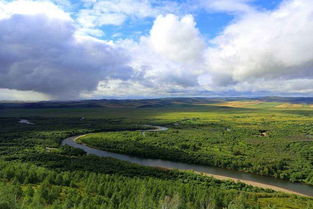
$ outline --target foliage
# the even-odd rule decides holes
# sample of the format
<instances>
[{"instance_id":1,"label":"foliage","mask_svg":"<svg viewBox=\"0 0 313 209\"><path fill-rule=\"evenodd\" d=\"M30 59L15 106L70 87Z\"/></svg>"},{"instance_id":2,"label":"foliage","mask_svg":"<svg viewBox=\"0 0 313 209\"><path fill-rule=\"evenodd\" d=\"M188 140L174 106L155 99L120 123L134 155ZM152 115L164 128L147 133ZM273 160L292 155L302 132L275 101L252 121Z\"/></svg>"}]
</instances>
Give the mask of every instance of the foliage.
<instances>
[{"instance_id":1,"label":"foliage","mask_svg":"<svg viewBox=\"0 0 313 209\"><path fill-rule=\"evenodd\" d=\"M258 109L228 108L220 106L194 104L186 106L167 106L155 108L86 108L0 109L0 208L87 208L130 209L177 208L181 209L222 208L236 209L253 208L312 208L313 199L279 193L229 181L222 181L188 172L184 172L145 167L109 158L103 158L87 155L80 150L65 146L60 146L62 140L67 137L88 133L98 132L81 139L85 142L101 148L138 155L197 163L207 164L269 175L292 180L312 183L312 148L311 135L313 135L311 114L310 110ZM141 131L133 131L144 128L143 124L157 124L171 127L167 132L146 132L143 136ZM31 121L34 125L17 123L22 118ZM259 130L268 130L268 135L264 137L259 136Z\"/></svg>"}]
</instances>

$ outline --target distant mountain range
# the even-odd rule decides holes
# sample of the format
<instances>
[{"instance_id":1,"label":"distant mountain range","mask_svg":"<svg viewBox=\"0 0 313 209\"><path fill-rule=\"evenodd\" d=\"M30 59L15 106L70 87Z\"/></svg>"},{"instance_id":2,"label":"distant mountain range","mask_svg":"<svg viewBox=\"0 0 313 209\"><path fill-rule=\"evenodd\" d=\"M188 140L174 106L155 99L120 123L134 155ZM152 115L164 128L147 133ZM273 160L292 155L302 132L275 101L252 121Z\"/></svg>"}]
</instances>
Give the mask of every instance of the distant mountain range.
<instances>
[{"instance_id":1,"label":"distant mountain range","mask_svg":"<svg viewBox=\"0 0 313 209\"><path fill-rule=\"evenodd\" d=\"M235 101L256 100L266 102L277 102L297 104L313 104L313 97L257 97L253 98L243 97L208 98L198 97L192 98L171 98L149 99L132 99L118 100L112 99L90 100L68 101L56 101L34 102L6 102L4 101L0 103L0 108L61 108L84 107L116 107L114 108L122 107L145 108L150 108L163 107L167 106L176 105L187 106L197 104L211 104L224 102L229 101Z\"/></svg>"}]
</instances>

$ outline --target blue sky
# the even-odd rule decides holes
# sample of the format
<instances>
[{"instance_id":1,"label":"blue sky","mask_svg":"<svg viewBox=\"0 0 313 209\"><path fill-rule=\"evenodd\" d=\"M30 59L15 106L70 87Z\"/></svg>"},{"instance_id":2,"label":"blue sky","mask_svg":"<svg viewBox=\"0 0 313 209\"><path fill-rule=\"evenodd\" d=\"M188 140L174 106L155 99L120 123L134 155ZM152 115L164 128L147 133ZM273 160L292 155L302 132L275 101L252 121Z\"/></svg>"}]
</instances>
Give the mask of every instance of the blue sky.
<instances>
[{"instance_id":1,"label":"blue sky","mask_svg":"<svg viewBox=\"0 0 313 209\"><path fill-rule=\"evenodd\" d=\"M55 100L102 98L133 98L207 96L249 96L266 95L313 96L313 7L312 0L150 0L84 0L80 1L62 0L0 0L0 100Z\"/></svg>"},{"instance_id":2,"label":"blue sky","mask_svg":"<svg viewBox=\"0 0 313 209\"><path fill-rule=\"evenodd\" d=\"M205 38L210 39L216 36L223 31L223 29L235 19L239 15L233 12L218 11L213 9L209 11L203 8L193 8L188 8L188 4L193 4L193 6L198 3L188 3L194 1L176 0L178 1L172 0L171 3L175 3L178 5L184 5L183 11L179 11L180 15L191 14L194 16L198 29ZM129 38L136 39L140 38L140 36L148 34L153 24L154 18L152 17L147 17L142 19L134 18L126 20L123 24L119 25L114 25L110 24L99 27L104 33L104 35L99 37L103 39L107 39L112 40ZM260 10L274 10L281 2L281 0L257 0L248 2L248 4ZM71 6L66 8L72 13L73 18L75 18L79 12L79 10L90 8L90 6L86 6L86 4L81 1L73 1L73 0L66 4ZM165 4L170 1L158 0L154 1L156 5L160 5Z\"/></svg>"}]
</instances>

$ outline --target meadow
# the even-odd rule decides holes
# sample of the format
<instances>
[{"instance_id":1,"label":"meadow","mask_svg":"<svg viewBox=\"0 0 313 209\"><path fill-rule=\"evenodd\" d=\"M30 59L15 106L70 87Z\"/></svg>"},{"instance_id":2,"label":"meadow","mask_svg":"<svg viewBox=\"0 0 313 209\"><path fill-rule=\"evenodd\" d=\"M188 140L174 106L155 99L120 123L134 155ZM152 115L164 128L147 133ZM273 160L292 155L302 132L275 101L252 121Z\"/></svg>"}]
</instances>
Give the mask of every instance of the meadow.
<instances>
[{"instance_id":1,"label":"meadow","mask_svg":"<svg viewBox=\"0 0 313 209\"><path fill-rule=\"evenodd\" d=\"M222 181L188 172L145 167L117 160L87 155L80 150L65 146L59 146L63 138L86 133L92 133L81 139L81 141L97 148L146 157L159 158L209 165L265 175L313 185L313 146L312 111L310 106L278 106L285 103L265 102L253 102L241 101L234 104L229 102L175 103L163 105L147 105L138 107L137 101L136 105L91 107L29 107L5 107L0 109L0 208L163 208L213 208L230 208L234 209L253 208L313 208L313 199L271 191L229 181ZM146 124L167 126L169 130L165 132L147 132L143 135L139 130ZM19 119L26 119L34 125L19 123Z\"/></svg>"}]
</instances>

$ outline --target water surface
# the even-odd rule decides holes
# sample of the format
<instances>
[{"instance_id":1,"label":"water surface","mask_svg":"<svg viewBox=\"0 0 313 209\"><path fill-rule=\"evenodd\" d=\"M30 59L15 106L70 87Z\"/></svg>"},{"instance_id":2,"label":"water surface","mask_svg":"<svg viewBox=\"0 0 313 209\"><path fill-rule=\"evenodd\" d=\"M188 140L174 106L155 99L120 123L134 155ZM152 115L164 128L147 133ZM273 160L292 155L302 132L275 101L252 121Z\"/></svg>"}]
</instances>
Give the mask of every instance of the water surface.
<instances>
[{"instance_id":1,"label":"water surface","mask_svg":"<svg viewBox=\"0 0 313 209\"><path fill-rule=\"evenodd\" d=\"M67 145L84 150L88 154L92 154L101 157L109 157L141 165L153 167L162 167L170 169L189 170L205 173L211 175L217 175L225 177L234 178L238 180L247 181L252 181L258 183L264 184L277 187L308 196L313 196L313 186L308 185L300 183L294 183L278 179L271 177L267 177L231 170L213 167L185 163L156 159L151 159L139 157L132 156L124 154L121 154L105 151L89 147L83 144L79 144L74 140L79 136L74 136L63 140L62 145ZM145 130L148 131L164 131L168 128L157 126L152 126L156 128L151 130Z\"/></svg>"}]
</instances>

